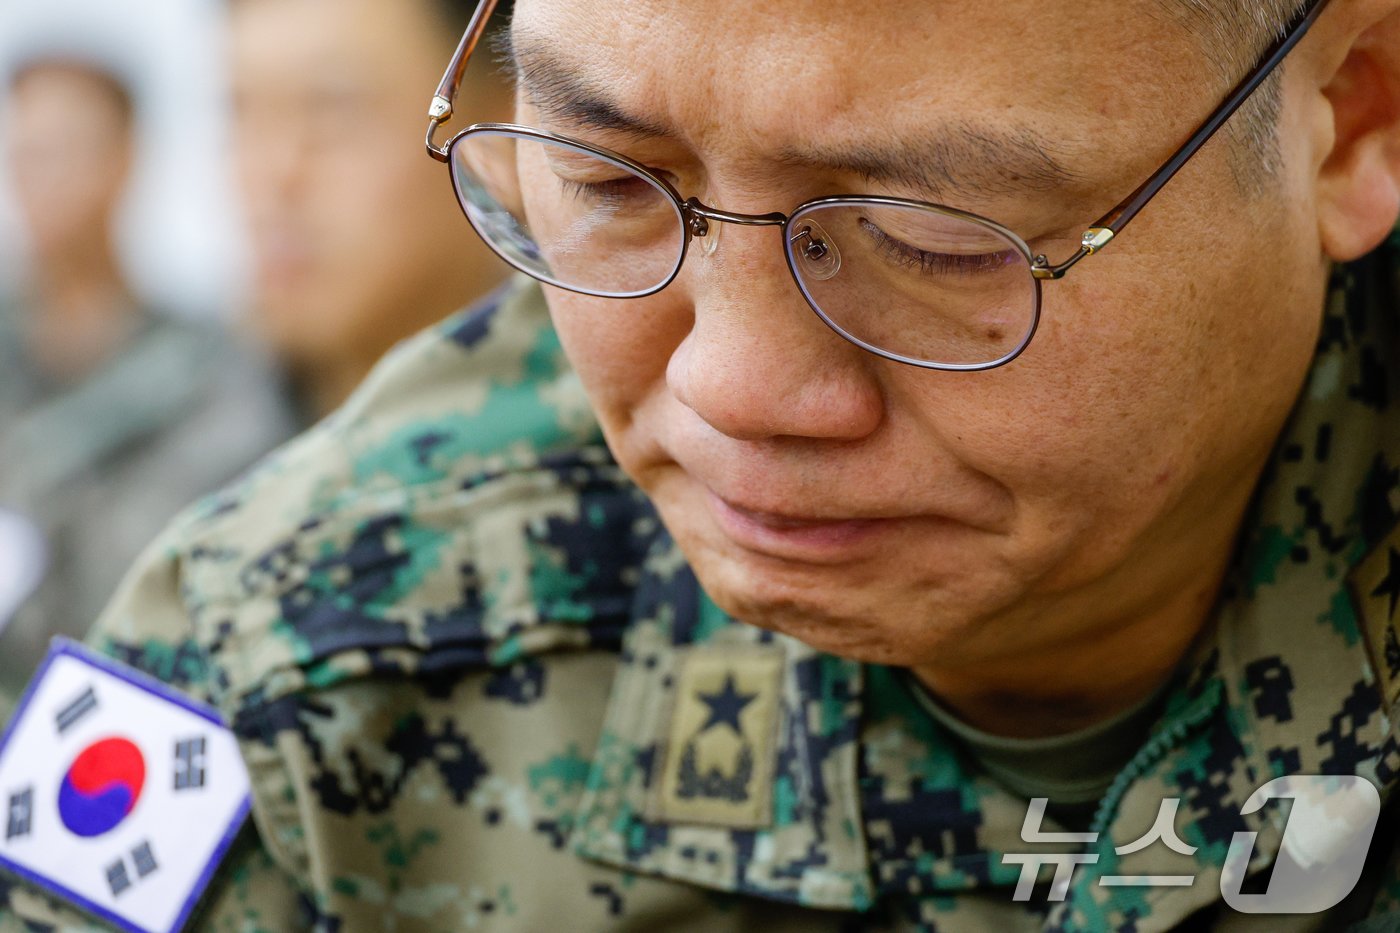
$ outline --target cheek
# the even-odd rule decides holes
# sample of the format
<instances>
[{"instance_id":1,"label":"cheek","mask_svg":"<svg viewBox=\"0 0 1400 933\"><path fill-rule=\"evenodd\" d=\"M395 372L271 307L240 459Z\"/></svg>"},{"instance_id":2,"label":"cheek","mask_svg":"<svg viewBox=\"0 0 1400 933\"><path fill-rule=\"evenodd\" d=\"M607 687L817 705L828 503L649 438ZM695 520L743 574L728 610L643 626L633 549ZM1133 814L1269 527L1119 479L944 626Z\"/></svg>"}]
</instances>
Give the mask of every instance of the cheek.
<instances>
[{"instance_id":1,"label":"cheek","mask_svg":"<svg viewBox=\"0 0 1400 933\"><path fill-rule=\"evenodd\" d=\"M304 199L300 208L305 229L312 231L338 274L356 278L357 270L381 268L414 251L419 244L420 230L425 228L424 211L452 195L445 179L430 188L425 177L427 167L405 159L402 154L367 142L363 147L351 143L334 160L307 173Z\"/></svg>"},{"instance_id":2,"label":"cheek","mask_svg":"<svg viewBox=\"0 0 1400 933\"><path fill-rule=\"evenodd\" d=\"M426 282L431 280L430 263L443 252L438 243L456 209L445 173L428 172L394 153L382 153L371 143L362 148L346 142L346 150L328 155L289 195L272 186L264 189L264 209L254 221L263 246L279 246L285 236L293 238L298 262L264 283L263 301L275 305L267 311L283 321L278 327L309 343L321 341L345 351L371 333L390 332L403 326L403 314L390 312L407 301L419 301ZM454 236L472 236L464 220Z\"/></svg>"},{"instance_id":3,"label":"cheek","mask_svg":"<svg viewBox=\"0 0 1400 933\"><path fill-rule=\"evenodd\" d=\"M1298 278L1251 255L1217 254L1218 264L1207 269L1172 256L1168 271L1149 278L1150 257L1106 254L1080 269L1081 280L1047 284L1043 326L1025 355L1002 372L971 380L942 400L936 426L968 465L985 471L1013 491L1025 532L1018 545L1029 556L1063 548L1065 578L1093 576L1154 527L1188 514L1207 515L1232 507L1260 466L1291 407L1312 354L1321 292L1298 293ZM919 411L934 411L926 400L908 403Z\"/></svg>"},{"instance_id":4,"label":"cheek","mask_svg":"<svg viewBox=\"0 0 1400 933\"><path fill-rule=\"evenodd\" d=\"M17 182L18 199L32 225L42 232L70 235L81 233L80 226L98 220L104 208L111 204L115 191L120 191L120 178L114 184L101 165L87 166L80 165L61 168L36 166L27 179Z\"/></svg>"},{"instance_id":5,"label":"cheek","mask_svg":"<svg viewBox=\"0 0 1400 933\"><path fill-rule=\"evenodd\" d=\"M666 367L674 351L690 330L691 314L674 287L651 297L624 300L593 298L545 286L551 315L565 352L573 363L621 465L633 474L654 443L635 422L643 407L663 401L666 396Z\"/></svg>"},{"instance_id":6,"label":"cheek","mask_svg":"<svg viewBox=\"0 0 1400 933\"><path fill-rule=\"evenodd\" d=\"M1161 322L1177 314L1169 302L1148 307L1145 293L1065 282L1048 285L1044 314L1037 335L1023 356L1003 369L937 381L927 397L907 396L903 405L926 425L925 431L943 437L962 461L1007 485L1020 501L1047 502L1079 499L1087 493L1125 495L1145 481L1142 473L1158 474L1174 460L1186 439L1180 433L1192 407L1190 386L1199 385L1205 365L1196 336Z\"/></svg>"},{"instance_id":7,"label":"cheek","mask_svg":"<svg viewBox=\"0 0 1400 933\"><path fill-rule=\"evenodd\" d=\"M389 238L376 231L406 227L415 222L415 216L426 200L420 192L423 173L431 164L420 165L379 141L347 141L332 162L312 168L307 175L308 208L324 235L358 243L377 241L382 248ZM447 182L443 180L439 197L451 197Z\"/></svg>"}]
</instances>

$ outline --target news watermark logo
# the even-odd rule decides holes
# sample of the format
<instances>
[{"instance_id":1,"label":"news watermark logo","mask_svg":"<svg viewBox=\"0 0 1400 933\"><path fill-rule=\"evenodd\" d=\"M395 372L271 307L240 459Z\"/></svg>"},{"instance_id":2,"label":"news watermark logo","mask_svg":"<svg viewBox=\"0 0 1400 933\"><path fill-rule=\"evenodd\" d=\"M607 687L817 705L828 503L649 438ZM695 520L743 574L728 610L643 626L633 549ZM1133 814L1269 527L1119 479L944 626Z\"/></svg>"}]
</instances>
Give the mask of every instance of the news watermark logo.
<instances>
[{"instance_id":1,"label":"news watermark logo","mask_svg":"<svg viewBox=\"0 0 1400 933\"><path fill-rule=\"evenodd\" d=\"M1361 876L1381 809L1380 793L1368 780L1354 775L1294 775L1276 779L1257 789L1241 807L1241 815L1254 814L1272 800L1292 801L1279 852L1264 893L1242 893L1258 833L1237 831L1229 844L1220 879L1221 894L1226 904L1238 912L1253 914L1315 914L1336 906L1354 889ZM1003 855L1003 864L1020 864L1021 870L1012 900L1029 901L1042 867L1054 866L1048 900L1063 901L1078 866L1098 863L1099 853L1066 851ZM1192 855L1198 850L1181 839L1175 828L1180 798L1164 798L1153 825L1141 838L1113 849L1118 856L1131 855L1159 842L1180 855ZM1022 842L1070 847L1096 843L1098 832L1047 832L1042 829L1048 798L1031 799L1021 833ZM1194 885L1196 877L1190 874L1104 875L1097 880L1101 887L1165 887Z\"/></svg>"}]
</instances>

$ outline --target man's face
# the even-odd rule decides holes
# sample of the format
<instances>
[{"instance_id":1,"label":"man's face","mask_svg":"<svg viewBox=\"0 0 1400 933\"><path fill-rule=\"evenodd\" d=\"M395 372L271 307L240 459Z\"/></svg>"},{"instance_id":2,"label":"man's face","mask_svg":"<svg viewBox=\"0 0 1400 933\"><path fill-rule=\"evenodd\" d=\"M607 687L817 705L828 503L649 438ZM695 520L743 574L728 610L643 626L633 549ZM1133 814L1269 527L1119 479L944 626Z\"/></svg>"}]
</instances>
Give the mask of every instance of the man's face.
<instances>
[{"instance_id":1,"label":"man's face","mask_svg":"<svg viewBox=\"0 0 1400 933\"><path fill-rule=\"evenodd\" d=\"M131 168L132 150L130 116L105 78L80 67L57 62L36 65L24 71L12 92L5 136L13 186L35 254L41 259L73 251L104 250L111 220L123 195Z\"/></svg>"},{"instance_id":2,"label":"man's face","mask_svg":"<svg viewBox=\"0 0 1400 933\"><path fill-rule=\"evenodd\" d=\"M493 256L472 242L441 168L425 159L421 142L426 106L451 43L426 0L241 0L233 7L230 61L236 108L235 148L255 254L258 328L286 357L309 362L331 358L373 359L393 342L449 312L495 283L499 275Z\"/></svg>"},{"instance_id":3,"label":"man's face","mask_svg":"<svg viewBox=\"0 0 1400 933\"><path fill-rule=\"evenodd\" d=\"M1235 178L1240 159L1223 139L1210 144L1109 249L1045 288L1041 329L1023 356L1004 368L973 374L926 371L878 359L841 340L811 312L788 274L776 229L724 226L714 255L693 248L677 281L653 297L619 302L548 290L552 314L620 462L654 500L709 593L730 613L842 655L932 667L998 659L1179 604L1209 604L1251 488L1300 387L1316 338L1326 268L1311 215L1307 167L1289 162L1268 197L1246 198ZM814 196L871 193L938 201L999 220L1056 262L1072 254L1085 227L1144 181L1219 101L1226 89L1192 38L1148 3L1090 0L1046 15L1038 2L694 2L683 4L521 0L514 37L525 75L567 77L622 114L659 132L604 129L571 115L605 108L541 106L523 89L521 120L623 152L670 178L683 195L735 212L788 211ZM880 152L916 142L943 163L941 191L890 185L824 162L823 152L863 147ZM1000 164L995 138L1029 140L1071 173L1051 182L1032 165ZM1299 134L1291 110L1283 114L1283 143Z\"/></svg>"}]
</instances>

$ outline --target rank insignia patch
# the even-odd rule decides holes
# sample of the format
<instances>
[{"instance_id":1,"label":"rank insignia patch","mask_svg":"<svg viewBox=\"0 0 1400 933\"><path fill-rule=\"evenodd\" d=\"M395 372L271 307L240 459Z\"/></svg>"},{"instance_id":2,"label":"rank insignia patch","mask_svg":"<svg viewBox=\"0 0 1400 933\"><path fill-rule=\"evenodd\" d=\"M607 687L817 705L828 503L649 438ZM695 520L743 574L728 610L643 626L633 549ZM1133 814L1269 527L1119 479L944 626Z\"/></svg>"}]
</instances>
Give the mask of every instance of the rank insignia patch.
<instances>
[{"instance_id":1,"label":"rank insignia patch","mask_svg":"<svg viewBox=\"0 0 1400 933\"><path fill-rule=\"evenodd\" d=\"M0 866L131 933L172 933L183 926L249 810L249 783L234 737L222 726L217 713L140 674L66 640L57 640L31 683L0 745Z\"/></svg>"},{"instance_id":2,"label":"rank insignia patch","mask_svg":"<svg viewBox=\"0 0 1400 933\"><path fill-rule=\"evenodd\" d=\"M1373 666L1376 670L1387 706L1393 705L1400 697L1400 533L1394 533L1355 568L1350 575L1350 582L1364 638L1368 645Z\"/></svg>"},{"instance_id":3,"label":"rank insignia patch","mask_svg":"<svg viewBox=\"0 0 1400 933\"><path fill-rule=\"evenodd\" d=\"M680 662L666 744L665 764L658 787L657 816L666 821L743 828L764 828L771 820L772 782L781 708L780 695L784 658L780 649L763 646L701 646L687 651Z\"/></svg>"}]
</instances>

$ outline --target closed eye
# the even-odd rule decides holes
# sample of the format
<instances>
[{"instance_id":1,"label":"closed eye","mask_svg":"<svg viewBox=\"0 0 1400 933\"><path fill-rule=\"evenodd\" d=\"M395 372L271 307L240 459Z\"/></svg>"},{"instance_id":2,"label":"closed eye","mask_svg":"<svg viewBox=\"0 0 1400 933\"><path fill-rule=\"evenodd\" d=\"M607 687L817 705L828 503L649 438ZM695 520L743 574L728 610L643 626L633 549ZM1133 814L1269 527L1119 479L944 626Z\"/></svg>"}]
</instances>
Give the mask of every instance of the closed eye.
<instances>
[{"instance_id":1,"label":"closed eye","mask_svg":"<svg viewBox=\"0 0 1400 933\"><path fill-rule=\"evenodd\" d=\"M971 275L1004 270L1010 263L1022 261L1020 256L1009 250L990 252L935 251L917 247L890 235L866 218L860 218L859 226L871 239L880 255L901 267L910 268L927 275Z\"/></svg>"},{"instance_id":2,"label":"closed eye","mask_svg":"<svg viewBox=\"0 0 1400 933\"><path fill-rule=\"evenodd\" d=\"M564 191L572 196L583 199L604 200L615 200L627 197L633 197L650 192L654 194L654 189L646 182L634 176L628 176L596 182L581 182L563 178L558 179Z\"/></svg>"}]
</instances>

